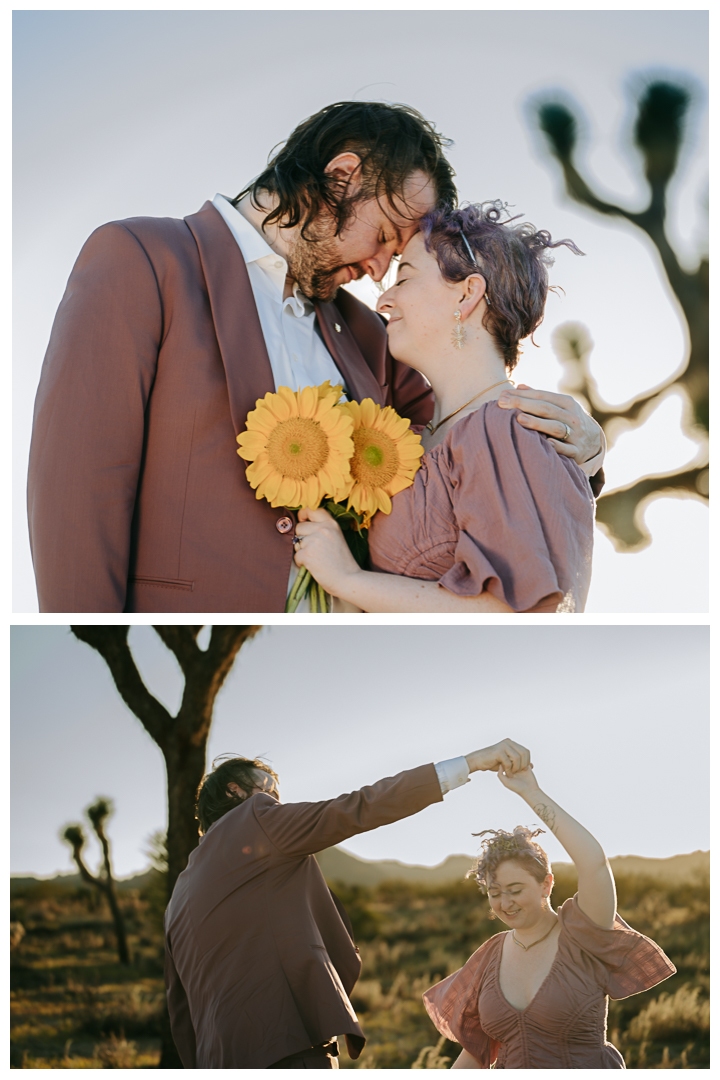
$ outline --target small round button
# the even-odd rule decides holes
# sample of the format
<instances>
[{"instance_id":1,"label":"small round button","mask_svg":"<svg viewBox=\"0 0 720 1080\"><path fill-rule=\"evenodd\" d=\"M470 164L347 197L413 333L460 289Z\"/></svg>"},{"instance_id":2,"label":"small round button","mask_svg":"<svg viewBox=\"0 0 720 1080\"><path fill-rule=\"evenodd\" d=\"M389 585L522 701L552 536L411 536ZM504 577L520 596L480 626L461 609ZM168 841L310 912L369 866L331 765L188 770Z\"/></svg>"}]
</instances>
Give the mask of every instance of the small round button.
<instances>
[{"instance_id":1,"label":"small round button","mask_svg":"<svg viewBox=\"0 0 720 1080\"><path fill-rule=\"evenodd\" d=\"M279 260L275 262L275 267L279 269L281 269L283 266L283 262Z\"/></svg>"},{"instance_id":2,"label":"small round button","mask_svg":"<svg viewBox=\"0 0 720 1080\"><path fill-rule=\"evenodd\" d=\"M293 529L293 519L287 516L284 516L277 519L276 526L277 531L285 535Z\"/></svg>"}]
</instances>

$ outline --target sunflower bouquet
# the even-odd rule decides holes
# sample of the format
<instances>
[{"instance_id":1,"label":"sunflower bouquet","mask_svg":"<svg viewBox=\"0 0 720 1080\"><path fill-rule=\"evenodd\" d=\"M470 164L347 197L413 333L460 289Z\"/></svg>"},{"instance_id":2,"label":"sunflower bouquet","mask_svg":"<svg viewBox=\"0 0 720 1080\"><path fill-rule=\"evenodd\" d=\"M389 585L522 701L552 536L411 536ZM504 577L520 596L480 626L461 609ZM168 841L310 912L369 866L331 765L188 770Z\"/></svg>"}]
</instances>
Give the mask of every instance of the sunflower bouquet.
<instances>
[{"instance_id":1,"label":"sunflower bouquet","mask_svg":"<svg viewBox=\"0 0 720 1080\"><path fill-rule=\"evenodd\" d=\"M237 436L238 454L247 461L246 476L258 499L264 498L274 507L318 509L321 505L336 518L359 566L367 563L368 548L367 537L371 518L378 509L387 514L391 513L391 497L411 484L424 452L418 435L409 430L409 420L401 418L391 406L383 408L368 398L360 402L340 402L343 387L327 382L295 392L284 386L260 399L247 417L246 430ZM287 601L285 612L294 612L309 589L311 611L328 611L327 596L304 567L300 569Z\"/></svg>"}]
</instances>

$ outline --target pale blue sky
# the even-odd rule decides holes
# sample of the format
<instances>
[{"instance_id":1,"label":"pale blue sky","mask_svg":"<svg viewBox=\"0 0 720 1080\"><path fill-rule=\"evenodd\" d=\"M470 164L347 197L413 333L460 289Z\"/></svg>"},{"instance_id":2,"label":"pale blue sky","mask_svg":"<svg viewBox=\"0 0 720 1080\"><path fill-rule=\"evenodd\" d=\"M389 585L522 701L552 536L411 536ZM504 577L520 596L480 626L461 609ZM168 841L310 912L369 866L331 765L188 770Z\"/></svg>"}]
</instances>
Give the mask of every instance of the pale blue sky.
<instances>
[{"instance_id":1,"label":"pale blue sky","mask_svg":"<svg viewBox=\"0 0 720 1080\"><path fill-rule=\"evenodd\" d=\"M33 399L52 320L74 260L89 233L105 221L136 215L185 216L218 191L233 195L264 166L268 153L301 120L332 100L375 98L411 103L455 141L450 153L463 199L503 198L540 228L575 239L588 256L578 260L561 251L552 277L566 292L550 298L545 322L518 368L519 379L554 390L561 372L549 343L553 328L576 319L589 325L595 344L593 367L606 400L619 403L670 375L684 355L683 330L648 245L626 225L595 218L565 202L555 166L546 161L526 121L526 101L541 89L558 88L576 98L592 129L580 156L602 192L639 207L646 197L635 152L626 153L630 119L628 96L643 72L688 79L699 89L689 142L671 192L670 233L688 267L704 248L708 164L704 95L708 76L707 11L384 11L23 11L14 18L15 198L15 576L14 611L37 610L23 504ZM662 499L647 512L655 542L638 556L618 556L599 532L588 611L707 611L707 510L696 501ZM693 458L698 446L680 432L681 399L671 395L641 431L623 436L607 461L608 487L623 485L645 470L679 466Z\"/></svg>"},{"instance_id":2,"label":"pale blue sky","mask_svg":"<svg viewBox=\"0 0 720 1080\"><path fill-rule=\"evenodd\" d=\"M546 792L595 833L609 856L628 854L661 857L709 847L708 696L708 627L659 626L465 626L459 627L268 627L242 650L217 703L207 761L224 752L265 757L279 773L283 801L323 800L425 762L470 752L507 736L531 748L537 777ZM12 727L11 868L14 873L70 871L72 862L57 833L99 794L114 798L118 810L109 827L117 870L122 875L144 868L146 837L165 824L165 779L161 753L122 703L99 655L73 637L68 627L12 627ZM413 818L348 841L345 847L359 855L435 866L451 853L475 853L474 831L532 823L527 806L489 774L475 774L470 783ZM182 682L174 660L149 627L132 628L130 642L149 688L173 711L177 710ZM556 840L548 838L550 857L563 858Z\"/></svg>"}]
</instances>

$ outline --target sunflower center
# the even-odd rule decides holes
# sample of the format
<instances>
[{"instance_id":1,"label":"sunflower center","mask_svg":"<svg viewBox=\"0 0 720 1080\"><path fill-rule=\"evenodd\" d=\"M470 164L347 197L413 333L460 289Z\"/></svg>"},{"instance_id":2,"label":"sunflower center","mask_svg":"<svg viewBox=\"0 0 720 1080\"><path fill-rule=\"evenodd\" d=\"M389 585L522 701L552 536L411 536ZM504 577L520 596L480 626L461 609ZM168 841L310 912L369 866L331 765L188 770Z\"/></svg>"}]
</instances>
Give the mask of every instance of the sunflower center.
<instances>
[{"instance_id":1,"label":"sunflower center","mask_svg":"<svg viewBox=\"0 0 720 1080\"><path fill-rule=\"evenodd\" d=\"M300 481L305 480L317 474L327 461L329 456L329 445L327 437L319 423L308 418L293 417L288 420L278 423L270 434L267 444L267 451L269 462L281 475Z\"/></svg>"},{"instance_id":2,"label":"sunflower center","mask_svg":"<svg viewBox=\"0 0 720 1080\"><path fill-rule=\"evenodd\" d=\"M352 477L357 482L374 487L383 487L393 479L398 471L399 459L395 443L385 432L361 427L356 430L353 435L355 450L350 466Z\"/></svg>"}]
</instances>

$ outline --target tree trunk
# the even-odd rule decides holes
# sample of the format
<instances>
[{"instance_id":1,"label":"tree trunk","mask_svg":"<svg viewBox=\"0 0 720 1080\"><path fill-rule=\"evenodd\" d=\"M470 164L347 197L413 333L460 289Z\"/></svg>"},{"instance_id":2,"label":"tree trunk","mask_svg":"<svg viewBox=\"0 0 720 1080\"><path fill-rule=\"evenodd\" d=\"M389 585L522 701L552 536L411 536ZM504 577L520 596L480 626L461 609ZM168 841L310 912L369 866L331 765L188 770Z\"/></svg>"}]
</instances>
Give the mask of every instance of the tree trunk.
<instances>
[{"instance_id":1,"label":"tree trunk","mask_svg":"<svg viewBox=\"0 0 720 1080\"><path fill-rule=\"evenodd\" d=\"M189 854L197 847L199 840L198 823L195 817L195 802L197 790L204 774L207 736L197 746L176 740L166 747L164 753L167 776L168 808L168 829L167 852L168 859L167 896L169 900L179 875L187 865Z\"/></svg>"},{"instance_id":2,"label":"tree trunk","mask_svg":"<svg viewBox=\"0 0 720 1080\"><path fill-rule=\"evenodd\" d=\"M105 887L105 890L112 914L117 943L118 955L120 963L124 965L129 965L131 961L123 917L119 904L114 882L110 880Z\"/></svg>"}]
</instances>

